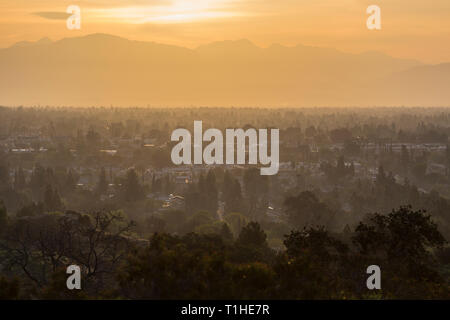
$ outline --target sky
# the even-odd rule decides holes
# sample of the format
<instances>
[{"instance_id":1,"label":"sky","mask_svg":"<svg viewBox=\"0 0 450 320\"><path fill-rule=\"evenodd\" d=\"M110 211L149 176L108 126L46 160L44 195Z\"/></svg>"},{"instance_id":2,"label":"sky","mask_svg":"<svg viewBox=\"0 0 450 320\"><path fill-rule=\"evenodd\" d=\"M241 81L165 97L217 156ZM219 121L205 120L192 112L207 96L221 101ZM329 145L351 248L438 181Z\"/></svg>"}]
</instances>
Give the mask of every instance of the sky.
<instances>
[{"instance_id":1,"label":"sky","mask_svg":"<svg viewBox=\"0 0 450 320\"><path fill-rule=\"evenodd\" d=\"M450 62L450 0L261 0L57 0L0 0L0 47L7 47L21 41L35 41L46 36L53 40L95 33L107 33L124 37L134 40L152 41L183 46L193 48L210 42L226 40L248 39L260 46L268 46L274 43L286 45L295 45L299 44L334 48L347 52L357 53L374 50L381 51L394 57L416 59L426 63L436 63ZM65 9L70 5L78 5L81 9L82 24L80 30L67 30ZM382 30L368 30L366 26L367 13L365 8L374 4L381 8Z\"/></svg>"}]
</instances>

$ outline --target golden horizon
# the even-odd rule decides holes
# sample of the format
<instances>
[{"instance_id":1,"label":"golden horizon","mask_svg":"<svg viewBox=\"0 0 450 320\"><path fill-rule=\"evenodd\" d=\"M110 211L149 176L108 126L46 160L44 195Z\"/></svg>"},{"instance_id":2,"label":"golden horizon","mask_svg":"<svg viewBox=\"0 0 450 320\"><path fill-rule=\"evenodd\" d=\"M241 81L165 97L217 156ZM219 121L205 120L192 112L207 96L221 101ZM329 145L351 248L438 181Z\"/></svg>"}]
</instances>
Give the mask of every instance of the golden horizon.
<instances>
[{"instance_id":1,"label":"golden horizon","mask_svg":"<svg viewBox=\"0 0 450 320\"><path fill-rule=\"evenodd\" d=\"M419 60L423 62L436 64L450 61L450 3L446 0L436 0L431 7L426 1L412 0L394 0L387 3L378 3L381 9L382 19L382 29L375 31L368 30L365 23L367 17L366 8L378 1L354 0L345 0L337 3L331 0L319 0L314 2L286 0L279 1L271 0L198 0L194 1L180 0L120 0L106 1L102 0L82 1L62 0L37 0L31 3L25 0L4 0L0 6L0 47L7 47L22 41L35 41L44 37L55 39L98 33L111 34L134 40L159 42L193 48L206 43L225 40L248 39L262 47L275 43L290 46L298 44L335 48L342 51L354 53L369 51L379 51L395 57ZM67 30L64 15L67 7L73 4L78 5L82 11L82 30Z\"/></svg>"}]
</instances>

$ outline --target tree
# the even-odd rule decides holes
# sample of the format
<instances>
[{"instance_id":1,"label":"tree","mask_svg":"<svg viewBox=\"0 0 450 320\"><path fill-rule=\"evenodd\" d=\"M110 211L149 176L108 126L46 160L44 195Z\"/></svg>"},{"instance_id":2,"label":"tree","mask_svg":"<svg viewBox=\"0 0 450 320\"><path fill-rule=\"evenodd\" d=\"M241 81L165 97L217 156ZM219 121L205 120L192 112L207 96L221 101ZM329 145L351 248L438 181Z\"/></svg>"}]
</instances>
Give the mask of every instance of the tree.
<instances>
[{"instance_id":1,"label":"tree","mask_svg":"<svg viewBox=\"0 0 450 320\"><path fill-rule=\"evenodd\" d=\"M186 211L191 214L200 211L206 211L214 215L216 215L218 207L218 190L216 185L216 181L214 171L210 170L205 178L203 174L200 175L199 180L197 184L190 185L188 190L186 194Z\"/></svg>"},{"instance_id":2,"label":"tree","mask_svg":"<svg viewBox=\"0 0 450 320\"><path fill-rule=\"evenodd\" d=\"M23 191L24 187L25 189L26 183L25 176L22 168L20 167L19 169L15 171L14 185L14 189L18 191Z\"/></svg>"},{"instance_id":3,"label":"tree","mask_svg":"<svg viewBox=\"0 0 450 320\"><path fill-rule=\"evenodd\" d=\"M259 169L255 168L250 168L245 171L244 176L244 181L245 193L249 199L250 209L249 216L255 215L255 210L256 210L261 199L264 199L269 190L269 181L267 176L260 175Z\"/></svg>"},{"instance_id":4,"label":"tree","mask_svg":"<svg viewBox=\"0 0 450 320\"><path fill-rule=\"evenodd\" d=\"M144 191L141 185L140 185L138 177L136 172L134 169L130 169L127 173L125 180L123 184L123 196L126 202L127 201L137 201L143 199L144 195Z\"/></svg>"},{"instance_id":5,"label":"tree","mask_svg":"<svg viewBox=\"0 0 450 320\"><path fill-rule=\"evenodd\" d=\"M76 184L76 180L72 171L73 170L68 170L65 181L64 187L64 191L70 194L71 193L75 190Z\"/></svg>"},{"instance_id":6,"label":"tree","mask_svg":"<svg viewBox=\"0 0 450 320\"><path fill-rule=\"evenodd\" d=\"M313 226L318 225L330 227L333 226L335 214L327 205L319 201L315 195L315 194L309 191L305 191L296 196L287 197L284 204L287 215L288 221L292 224L294 228L301 229L306 226Z\"/></svg>"},{"instance_id":7,"label":"tree","mask_svg":"<svg viewBox=\"0 0 450 320\"><path fill-rule=\"evenodd\" d=\"M50 183L51 183L51 178L52 172L51 170L47 170L39 164L36 164L31 175L30 182L29 184L33 193L34 199L38 200L42 199L42 189Z\"/></svg>"},{"instance_id":8,"label":"tree","mask_svg":"<svg viewBox=\"0 0 450 320\"><path fill-rule=\"evenodd\" d=\"M387 177L385 173L384 168L383 166L379 166L377 175L376 180L377 183L381 185L385 183Z\"/></svg>"},{"instance_id":9,"label":"tree","mask_svg":"<svg viewBox=\"0 0 450 320\"><path fill-rule=\"evenodd\" d=\"M218 192L216 184L216 179L215 174L213 170L209 170L205 180L205 189L203 190L205 197L205 209L210 212L214 214L216 214L218 207Z\"/></svg>"},{"instance_id":10,"label":"tree","mask_svg":"<svg viewBox=\"0 0 450 320\"><path fill-rule=\"evenodd\" d=\"M203 195L198 191L196 186L194 185L190 185L185 196L185 202L186 212L190 214L194 214L196 212L201 211L204 207L203 198L204 200L204 195Z\"/></svg>"},{"instance_id":11,"label":"tree","mask_svg":"<svg viewBox=\"0 0 450 320\"><path fill-rule=\"evenodd\" d=\"M323 227L313 228L305 228L301 231L293 231L288 235L285 236L284 244L287 249L284 255L280 255L275 265L275 269L279 277L280 294L287 299L334 299L339 298L341 293L345 289L340 280L345 277L345 256L348 251L348 247L341 242L331 237ZM337 273L341 276L336 277Z\"/></svg>"},{"instance_id":12,"label":"tree","mask_svg":"<svg viewBox=\"0 0 450 320\"><path fill-rule=\"evenodd\" d=\"M383 289L388 297L403 298L414 298L428 296L442 295L445 289L442 285L444 281L436 270L436 261L431 252L443 247L446 241L431 218L426 212L421 210L415 211L409 206L404 206L392 211L389 215L373 214L367 222L362 222L356 227L352 242L357 246L360 256L359 263L377 264L382 267L385 285Z\"/></svg>"},{"instance_id":13,"label":"tree","mask_svg":"<svg viewBox=\"0 0 450 320\"><path fill-rule=\"evenodd\" d=\"M336 143L342 143L349 142L352 138L352 133L346 128L340 128L332 130L331 130L329 134L332 141Z\"/></svg>"},{"instance_id":14,"label":"tree","mask_svg":"<svg viewBox=\"0 0 450 320\"><path fill-rule=\"evenodd\" d=\"M2 200L0 200L0 236L6 228L7 226L8 218L7 214L7 210Z\"/></svg>"},{"instance_id":15,"label":"tree","mask_svg":"<svg viewBox=\"0 0 450 320\"><path fill-rule=\"evenodd\" d=\"M41 202L37 203L33 202L29 205L26 205L19 210L16 215L18 217L35 216L44 213L44 204Z\"/></svg>"},{"instance_id":16,"label":"tree","mask_svg":"<svg viewBox=\"0 0 450 320\"><path fill-rule=\"evenodd\" d=\"M267 240L267 236L260 226L258 222L249 222L241 231L238 237L237 242L239 244L252 246L259 247L268 247Z\"/></svg>"},{"instance_id":17,"label":"tree","mask_svg":"<svg viewBox=\"0 0 450 320\"><path fill-rule=\"evenodd\" d=\"M170 194L174 192L174 188L175 188L173 181L171 180L169 175L165 175L163 178L163 190L165 194Z\"/></svg>"},{"instance_id":18,"label":"tree","mask_svg":"<svg viewBox=\"0 0 450 320\"><path fill-rule=\"evenodd\" d=\"M161 219L165 222L166 232L173 233L182 233L185 231L186 227L185 223L187 219L186 214L184 211L174 210L170 210L165 212L161 215Z\"/></svg>"},{"instance_id":19,"label":"tree","mask_svg":"<svg viewBox=\"0 0 450 320\"><path fill-rule=\"evenodd\" d=\"M340 156L337 162L337 165L336 170L338 175L341 176L345 176L346 174L347 169L344 161L344 157L342 156Z\"/></svg>"},{"instance_id":20,"label":"tree","mask_svg":"<svg viewBox=\"0 0 450 320\"><path fill-rule=\"evenodd\" d=\"M100 195L102 195L106 193L108 189L108 181L107 181L105 168L102 168L100 173L99 178L96 189L96 192Z\"/></svg>"},{"instance_id":21,"label":"tree","mask_svg":"<svg viewBox=\"0 0 450 320\"><path fill-rule=\"evenodd\" d=\"M362 222L356 228L353 242L358 245L360 252L364 254L372 252L383 252L387 258L393 261L400 258L404 263L406 262L412 267L430 260L430 255L429 248L439 248L446 242L444 238L437 229L437 225L432 221L431 216L426 214L426 212L421 210L415 211L409 206L404 206L386 215L374 214L367 224Z\"/></svg>"},{"instance_id":22,"label":"tree","mask_svg":"<svg viewBox=\"0 0 450 320\"><path fill-rule=\"evenodd\" d=\"M165 220L154 215L153 215L146 219L146 230L151 233L160 233L164 232L166 227L166 223Z\"/></svg>"},{"instance_id":23,"label":"tree","mask_svg":"<svg viewBox=\"0 0 450 320\"><path fill-rule=\"evenodd\" d=\"M57 190L52 188L53 187L49 184L48 184L45 191L44 196L44 205L47 211L57 211L61 209L62 209L62 203L59 194Z\"/></svg>"},{"instance_id":24,"label":"tree","mask_svg":"<svg viewBox=\"0 0 450 320\"><path fill-rule=\"evenodd\" d=\"M225 210L224 208L225 213L235 212L239 212L242 208L243 204L242 192L241 191L241 186L238 180L233 177L227 170L224 175L224 181L222 191L223 196L223 200L225 203Z\"/></svg>"},{"instance_id":25,"label":"tree","mask_svg":"<svg viewBox=\"0 0 450 320\"><path fill-rule=\"evenodd\" d=\"M267 241L267 235L261 227L258 222L249 222L241 231L235 243L233 256L233 260L239 263L258 262L269 262L272 258L273 252L269 247Z\"/></svg>"},{"instance_id":26,"label":"tree","mask_svg":"<svg viewBox=\"0 0 450 320\"><path fill-rule=\"evenodd\" d=\"M214 215L209 212L205 211L201 211L197 213L188 218L184 227L184 231L185 233L192 232L196 232L199 227L212 224L215 220L215 215Z\"/></svg>"},{"instance_id":27,"label":"tree","mask_svg":"<svg viewBox=\"0 0 450 320\"><path fill-rule=\"evenodd\" d=\"M130 245L130 231L134 223L127 220L122 212L99 212L89 215L70 211L63 214L59 213L44 214L33 219L20 218L14 221L9 227L0 245L1 252L6 253L1 265L8 269L22 273L24 277L41 289L47 286L55 273L68 264L75 264L80 266L85 273L83 280L83 291L93 294L99 293L99 286L109 286L114 279L116 267L120 264Z\"/></svg>"},{"instance_id":28,"label":"tree","mask_svg":"<svg viewBox=\"0 0 450 320\"><path fill-rule=\"evenodd\" d=\"M401 152L401 165L406 171L405 173L407 173L407 168L409 167L410 160L410 156L409 151L405 145L402 145Z\"/></svg>"},{"instance_id":29,"label":"tree","mask_svg":"<svg viewBox=\"0 0 450 320\"><path fill-rule=\"evenodd\" d=\"M229 225L232 232L235 236L238 236L244 226L245 227L248 223L248 218L241 214L237 212L233 212L225 215L224 219Z\"/></svg>"},{"instance_id":30,"label":"tree","mask_svg":"<svg viewBox=\"0 0 450 320\"><path fill-rule=\"evenodd\" d=\"M448 143L446 146L446 149L445 156L447 168L450 169L450 147Z\"/></svg>"},{"instance_id":31,"label":"tree","mask_svg":"<svg viewBox=\"0 0 450 320\"><path fill-rule=\"evenodd\" d=\"M153 175L152 178L151 190L153 193L157 193L162 191L162 181L161 179L157 179L155 175Z\"/></svg>"},{"instance_id":32,"label":"tree","mask_svg":"<svg viewBox=\"0 0 450 320\"><path fill-rule=\"evenodd\" d=\"M191 233L181 237L164 234L155 234L151 239L149 245L143 248L136 248L128 255L126 262L119 275L119 286L123 296L130 299L201 299L205 298L214 299L224 299L234 297L233 287L237 289L234 284L231 267L225 261L226 249L219 235L200 235Z\"/></svg>"},{"instance_id":33,"label":"tree","mask_svg":"<svg viewBox=\"0 0 450 320\"><path fill-rule=\"evenodd\" d=\"M227 223L223 223L220 231L220 235L225 243L230 243L232 242L234 238L232 233Z\"/></svg>"},{"instance_id":34,"label":"tree","mask_svg":"<svg viewBox=\"0 0 450 320\"><path fill-rule=\"evenodd\" d=\"M91 126L88 131L86 135L86 141L92 148L97 147L100 142L101 138L100 134L94 130L95 129Z\"/></svg>"},{"instance_id":35,"label":"tree","mask_svg":"<svg viewBox=\"0 0 450 320\"><path fill-rule=\"evenodd\" d=\"M9 165L6 163L0 162L0 188L3 188L9 186L10 179L9 172Z\"/></svg>"}]
</instances>

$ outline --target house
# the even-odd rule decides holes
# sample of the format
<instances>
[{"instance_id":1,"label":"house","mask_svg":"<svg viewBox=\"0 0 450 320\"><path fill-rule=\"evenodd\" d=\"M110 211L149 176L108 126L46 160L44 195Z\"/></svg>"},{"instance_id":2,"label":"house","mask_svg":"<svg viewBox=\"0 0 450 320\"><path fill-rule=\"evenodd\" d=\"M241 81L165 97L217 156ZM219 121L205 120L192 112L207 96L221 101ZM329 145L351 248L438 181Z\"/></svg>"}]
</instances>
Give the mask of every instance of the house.
<instances>
[{"instance_id":1,"label":"house","mask_svg":"<svg viewBox=\"0 0 450 320\"><path fill-rule=\"evenodd\" d=\"M170 194L168 199L164 201L164 202L160 210L162 211L173 210L184 210L185 206L185 198L181 196L177 196L172 194Z\"/></svg>"}]
</instances>

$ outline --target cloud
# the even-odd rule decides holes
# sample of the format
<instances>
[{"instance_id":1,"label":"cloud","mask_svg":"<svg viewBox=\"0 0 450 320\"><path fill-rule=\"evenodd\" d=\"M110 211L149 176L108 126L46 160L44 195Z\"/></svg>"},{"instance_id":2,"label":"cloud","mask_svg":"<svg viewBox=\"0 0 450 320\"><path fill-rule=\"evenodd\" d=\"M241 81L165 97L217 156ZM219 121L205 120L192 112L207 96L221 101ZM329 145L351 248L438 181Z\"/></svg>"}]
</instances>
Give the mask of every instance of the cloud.
<instances>
[{"instance_id":1,"label":"cloud","mask_svg":"<svg viewBox=\"0 0 450 320\"><path fill-rule=\"evenodd\" d=\"M46 19L53 20L65 20L69 18L71 14L69 14L65 12L34 12L33 15L41 17Z\"/></svg>"}]
</instances>

